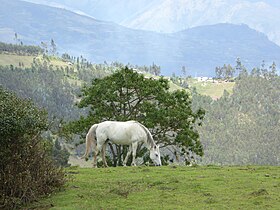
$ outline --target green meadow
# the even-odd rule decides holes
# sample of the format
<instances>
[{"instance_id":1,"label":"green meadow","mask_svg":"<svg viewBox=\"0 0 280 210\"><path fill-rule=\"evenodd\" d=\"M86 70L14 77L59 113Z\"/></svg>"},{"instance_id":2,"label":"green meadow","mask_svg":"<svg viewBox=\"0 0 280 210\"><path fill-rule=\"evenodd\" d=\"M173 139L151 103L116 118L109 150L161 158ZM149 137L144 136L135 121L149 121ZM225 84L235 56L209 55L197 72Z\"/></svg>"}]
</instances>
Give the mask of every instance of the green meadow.
<instances>
[{"instance_id":1,"label":"green meadow","mask_svg":"<svg viewBox=\"0 0 280 210\"><path fill-rule=\"evenodd\" d=\"M166 166L162 167L128 167L106 168L83 168L73 167L66 170L68 182L66 188L26 207L28 209L74 209L163 209L280 209L280 167L266 166L234 166L230 167L208 166L187 167L185 166Z\"/></svg>"},{"instance_id":2,"label":"green meadow","mask_svg":"<svg viewBox=\"0 0 280 210\"><path fill-rule=\"evenodd\" d=\"M234 86L235 86L235 82L227 82L221 81L212 83L214 82L210 81L198 81L194 79L188 79L188 82L191 88L196 88L196 90L199 94L204 95L210 96L211 98L215 99L219 98L223 95L224 91L225 90L232 94Z\"/></svg>"},{"instance_id":3,"label":"green meadow","mask_svg":"<svg viewBox=\"0 0 280 210\"><path fill-rule=\"evenodd\" d=\"M35 59L38 61L43 62L43 58L42 55L38 56L25 55L7 54L1 54L0 52L0 65L4 65L2 66L8 65L12 65L15 67L19 67L19 63L23 63L24 67L29 68L30 68L32 63L33 63L33 59ZM70 67L67 63L56 57L49 57L49 64L54 66L65 67L67 66Z\"/></svg>"}]
</instances>

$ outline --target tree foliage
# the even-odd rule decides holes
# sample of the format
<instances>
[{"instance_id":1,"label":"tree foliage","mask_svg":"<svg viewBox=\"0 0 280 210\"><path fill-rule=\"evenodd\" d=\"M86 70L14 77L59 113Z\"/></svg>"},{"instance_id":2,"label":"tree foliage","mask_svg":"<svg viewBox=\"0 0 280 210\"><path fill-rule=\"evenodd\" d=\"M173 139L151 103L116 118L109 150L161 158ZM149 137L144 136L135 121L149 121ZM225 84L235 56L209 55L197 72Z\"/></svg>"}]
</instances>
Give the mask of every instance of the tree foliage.
<instances>
[{"instance_id":1,"label":"tree foliage","mask_svg":"<svg viewBox=\"0 0 280 210\"><path fill-rule=\"evenodd\" d=\"M55 68L47 63L45 59L43 63L36 60L33 63L31 68L22 68L6 66L0 66L0 84L6 88L10 90L15 91L20 97L25 98L31 98L39 107L43 107L47 109L51 119L54 115L55 116L60 119L64 118L68 120L78 115L79 110L74 106L75 94L78 94L79 90L78 86L70 83L66 74L68 75L65 69Z\"/></svg>"},{"instance_id":2,"label":"tree foliage","mask_svg":"<svg viewBox=\"0 0 280 210\"><path fill-rule=\"evenodd\" d=\"M169 88L168 81L162 78L157 80L152 78L147 78L133 70L125 67L113 74L102 79L94 79L91 85L82 89L82 98L79 104L80 108L90 107L90 111L88 117L82 117L79 121L74 122L69 125L72 131L79 132L86 132L92 124L107 120L115 120L119 121L136 120L142 123L148 127L153 135L156 142L163 147L170 145L175 145L186 150L190 150L199 155L203 155L203 150L200 142L198 133L194 127L204 117L204 111L199 109L197 112L193 112L191 108L192 101L189 93L184 90L180 90L173 92L168 92Z\"/></svg>"},{"instance_id":3,"label":"tree foliage","mask_svg":"<svg viewBox=\"0 0 280 210\"><path fill-rule=\"evenodd\" d=\"M217 79L221 79L228 80L231 78L233 78L235 71L235 70L229 63L228 65L224 64L223 67L216 67L215 71L216 77Z\"/></svg>"},{"instance_id":4,"label":"tree foliage","mask_svg":"<svg viewBox=\"0 0 280 210\"><path fill-rule=\"evenodd\" d=\"M42 53L43 51L43 49L37 46L19 45L3 43L4 42L0 42L0 53L14 53L20 55L37 55Z\"/></svg>"},{"instance_id":5,"label":"tree foliage","mask_svg":"<svg viewBox=\"0 0 280 210\"><path fill-rule=\"evenodd\" d=\"M37 197L48 194L64 184L64 173L53 164L47 142L44 142L41 138L41 132L47 128L47 116L46 112L35 107L31 101L19 99L16 95L9 92L0 87L0 144L1 142L0 152L0 208L5 209L18 208L21 204L35 200Z\"/></svg>"},{"instance_id":6,"label":"tree foliage","mask_svg":"<svg viewBox=\"0 0 280 210\"><path fill-rule=\"evenodd\" d=\"M256 75L255 68L250 75L238 79L232 95L225 91L223 96L219 99L215 101L209 97L196 95L194 98L194 106L201 106L207 110L205 117L203 126L198 129L206 152L202 163L209 164L223 164L230 165L234 164L243 165L253 164L264 165L262 164L276 165L280 164L279 148L280 148L279 140L280 124L280 102L279 98L280 92L280 77L269 71L263 71Z\"/></svg>"}]
</instances>

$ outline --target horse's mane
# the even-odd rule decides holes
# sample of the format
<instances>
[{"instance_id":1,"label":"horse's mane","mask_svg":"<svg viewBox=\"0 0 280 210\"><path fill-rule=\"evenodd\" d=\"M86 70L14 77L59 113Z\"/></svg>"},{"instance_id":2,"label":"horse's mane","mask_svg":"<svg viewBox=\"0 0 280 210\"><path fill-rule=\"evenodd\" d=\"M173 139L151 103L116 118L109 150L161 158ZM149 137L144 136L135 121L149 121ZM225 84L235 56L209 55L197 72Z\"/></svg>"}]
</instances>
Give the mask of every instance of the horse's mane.
<instances>
[{"instance_id":1,"label":"horse's mane","mask_svg":"<svg viewBox=\"0 0 280 210\"><path fill-rule=\"evenodd\" d=\"M147 144L151 147L157 146L156 145L150 132L145 126L140 123L136 121L132 121L135 123L136 123L142 127L145 132L147 136Z\"/></svg>"}]
</instances>

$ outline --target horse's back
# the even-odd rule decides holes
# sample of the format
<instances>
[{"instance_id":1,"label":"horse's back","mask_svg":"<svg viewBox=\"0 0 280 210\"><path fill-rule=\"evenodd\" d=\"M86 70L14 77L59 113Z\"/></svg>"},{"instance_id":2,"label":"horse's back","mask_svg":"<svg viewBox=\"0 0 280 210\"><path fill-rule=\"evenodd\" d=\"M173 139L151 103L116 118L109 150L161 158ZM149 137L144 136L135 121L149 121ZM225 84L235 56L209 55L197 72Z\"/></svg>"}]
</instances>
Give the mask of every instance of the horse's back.
<instances>
[{"instance_id":1,"label":"horse's back","mask_svg":"<svg viewBox=\"0 0 280 210\"><path fill-rule=\"evenodd\" d=\"M106 121L99 124L97 130L97 139L101 138L104 141L108 140L112 142L117 144L128 145L136 141L144 141L146 137L146 134L142 127L140 126L138 122L134 121L121 122L119 121Z\"/></svg>"}]
</instances>

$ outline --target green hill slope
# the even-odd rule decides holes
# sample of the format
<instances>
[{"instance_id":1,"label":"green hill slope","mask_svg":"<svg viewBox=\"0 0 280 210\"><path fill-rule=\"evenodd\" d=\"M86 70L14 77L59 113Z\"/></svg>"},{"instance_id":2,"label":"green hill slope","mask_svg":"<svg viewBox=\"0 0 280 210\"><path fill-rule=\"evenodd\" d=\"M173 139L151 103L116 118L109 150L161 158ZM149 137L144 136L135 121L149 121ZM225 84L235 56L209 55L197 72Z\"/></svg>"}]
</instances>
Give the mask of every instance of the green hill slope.
<instances>
[{"instance_id":1,"label":"green hill slope","mask_svg":"<svg viewBox=\"0 0 280 210\"><path fill-rule=\"evenodd\" d=\"M214 99L220 98L225 90L232 94L232 90L235 84L234 82L219 82L221 83L216 82L214 83L210 81L203 82L195 79L188 79L188 83L191 89L195 87L198 93L204 95L210 96ZM7 66L12 65L15 67L23 67L30 68L34 60L42 62L44 61L42 55L37 56L31 55L26 55L8 54L0 53L0 65L4 66L9 65ZM61 58L57 57L50 56L49 58L48 65L50 65L64 68L68 67L69 68L74 67L76 72L77 68L68 62L67 61L63 61ZM170 82L170 90L172 91L180 89L184 89L171 81ZM147 77L153 77L158 78L153 75L147 73ZM82 80L77 82L81 84Z\"/></svg>"},{"instance_id":2,"label":"green hill slope","mask_svg":"<svg viewBox=\"0 0 280 210\"><path fill-rule=\"evenodd\" d=\"M16 67L19 67L19 63L24 63L22 64L26 67L31 67L32 61L33 63L33 58L35 58L35 56L16 55L4 54L0 54L0 65L4 66L7 65L12 65Z\"/></svg>"},{"instance_id":3,"label":"green hill slope","mask_svg":"<svg viewBox=\"0 0 280 210\"><path fill-rule=\"evenodd\" d=\"M8 54L1 54L0 52L0 65L4 66L8 65L12 65L15 67L25 67L29 68L33 62L34 59L38 61L43 61L42 54L41 56L27 55ZM69 67L72 66L67 63L67 62L55 57L50 57L50 65L62 67ZM24 64L23 65L23 66L20 65Z\"/></svg>"},{"instance_id":4,"label":"green hill slope","mask_svg":"<svg viewBox=\"0 0 280 210\"><path fill-rule=\"evenodd\" d=\"M223 95L224 91L225 90L231 94L232 94L233 90L234 85L235 87L235 82L216 81L216 79L213 83L213 81L199 81L195 79L188 79L188 83L190 87L191 88L195 88L197 92L198 93L202 95L210 96L211 98L216 99L220 98Z\"/></svg>"}]
</instances>

